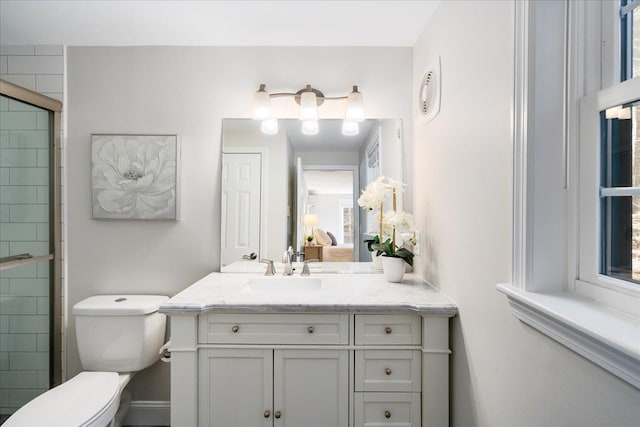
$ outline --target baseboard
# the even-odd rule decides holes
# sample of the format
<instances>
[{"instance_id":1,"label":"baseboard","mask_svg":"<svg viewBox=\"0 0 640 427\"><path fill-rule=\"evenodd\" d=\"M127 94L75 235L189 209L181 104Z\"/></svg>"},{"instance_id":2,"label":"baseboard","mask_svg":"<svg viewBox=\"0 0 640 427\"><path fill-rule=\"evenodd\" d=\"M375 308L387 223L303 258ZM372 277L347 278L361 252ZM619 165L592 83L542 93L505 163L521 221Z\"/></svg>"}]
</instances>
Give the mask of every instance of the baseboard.
<instances>
[{"instance_id":1,"label":"baseboard","mask_svg":"<svg viewBox=\"0 0 640 427\"><path fill-rule=\"evenodd\" d=\"M170 426L170 401L132 401L122 423L125 426Z\"/></svg>"}]
</instances>

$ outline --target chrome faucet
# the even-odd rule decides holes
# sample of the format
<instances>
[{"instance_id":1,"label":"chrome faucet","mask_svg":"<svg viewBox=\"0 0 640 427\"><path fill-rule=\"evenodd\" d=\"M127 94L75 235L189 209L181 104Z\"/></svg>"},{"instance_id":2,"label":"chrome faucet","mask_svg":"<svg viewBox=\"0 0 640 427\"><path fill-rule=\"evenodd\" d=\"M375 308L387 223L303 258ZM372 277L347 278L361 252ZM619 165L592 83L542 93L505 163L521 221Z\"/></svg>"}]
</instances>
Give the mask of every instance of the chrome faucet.
<instances>
[{"instance_id":1,"label":"chrome faucet","mask_svg":"<svg viewBox=\"0 0 640 427\"><path fill-rule=\"evenodd\" d=\"M303 268L301 274L301 276L310 276L310 272L309 265L307 265L311 262L319 262L319 259L311 259L309 260L305 260L303 264Z\"/></svg>"},{"instance_id":2,"label":"chrome faucet","mask_svg":"<svg viewBox=\"0 0 640 427\"><path fill-rule=\"evenodd\" d=\"M266 276L273 276L275 273L275 269L273 261L268 259L260 259L258 262L267 264L266 270L265 273Z\"/></svg>"},{"instance_id":3,"label":"chrome faucet","mask_svg":"<svg viewBox=\"0 0 640 427\"><path fill-rule=\"evenodd\" d=\"M284 268L283 275L288 276L289 276L293 275L293 271L292 264L294 257L294 252L292 246L288 246L290 247L284 252L283 256L283 260Z\"/></svg>"}]
</instances>

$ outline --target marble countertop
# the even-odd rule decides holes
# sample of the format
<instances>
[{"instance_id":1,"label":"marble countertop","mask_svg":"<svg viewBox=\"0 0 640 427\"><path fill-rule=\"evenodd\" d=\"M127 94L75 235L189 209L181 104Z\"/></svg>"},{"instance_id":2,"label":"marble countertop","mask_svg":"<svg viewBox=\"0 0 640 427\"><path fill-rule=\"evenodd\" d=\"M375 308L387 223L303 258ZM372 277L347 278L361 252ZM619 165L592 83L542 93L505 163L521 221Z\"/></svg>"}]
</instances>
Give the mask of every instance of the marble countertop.
<instances>
[{"instance_id":1,"label":"marble countertop","mask_svg":"<svg viewBox=\"0 0 640 427\"><path fill-rule=\"evenodd\" d=\"M451 317L457 315L457 306L443 294L413 274L406 274L402 283L392 283L385 281L382 274L315 274L307 277L278 275L269 277L260 274L230 273L211 273L160 305L160 312L171 315L189 314L194 315L212 311L221 312L237 312L258 313L281 312L373 312L415 313L446 316Z\"/></svg>"}]
</instances>

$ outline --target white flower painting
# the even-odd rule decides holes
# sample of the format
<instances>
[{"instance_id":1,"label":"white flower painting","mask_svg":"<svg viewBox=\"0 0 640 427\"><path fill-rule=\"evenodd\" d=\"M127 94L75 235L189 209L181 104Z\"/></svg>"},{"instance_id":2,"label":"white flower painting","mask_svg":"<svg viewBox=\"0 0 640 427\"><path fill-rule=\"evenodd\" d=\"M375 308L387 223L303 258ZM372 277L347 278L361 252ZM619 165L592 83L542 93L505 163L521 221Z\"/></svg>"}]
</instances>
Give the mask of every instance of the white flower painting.
<instances>
[{"instance_id":1,"label":"white flower painting","mask_svg":"<svg viewBox=\"0 0 640 427\"><path fill-rule=\"evenodd\" d=\"M177 220L177 203L178 147L176 135L105 135L95 134L90 136L92 141L92 215L94 219L142 219Z\"/></svg>"}]
</instances>

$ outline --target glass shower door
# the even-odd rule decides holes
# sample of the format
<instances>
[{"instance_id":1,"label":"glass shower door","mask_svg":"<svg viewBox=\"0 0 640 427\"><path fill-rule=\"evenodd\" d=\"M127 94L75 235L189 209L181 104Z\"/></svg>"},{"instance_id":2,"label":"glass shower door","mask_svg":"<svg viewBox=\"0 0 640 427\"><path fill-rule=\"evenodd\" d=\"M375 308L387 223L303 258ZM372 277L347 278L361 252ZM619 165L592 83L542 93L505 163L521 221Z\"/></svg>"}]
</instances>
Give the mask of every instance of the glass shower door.
<instances>
[{"instance_id":1,"label":"glass shower door","mask_svg":"<svg viewBox=\"0 0 640 427\"><path fill-rule=\"evenodd\" d=\"M1 95L0 100L0 424L11 414L27 402L50 388L52 383L53 313L52 304L54 267L53 190L53 112Z\"/></svg>"}]
</instances>

